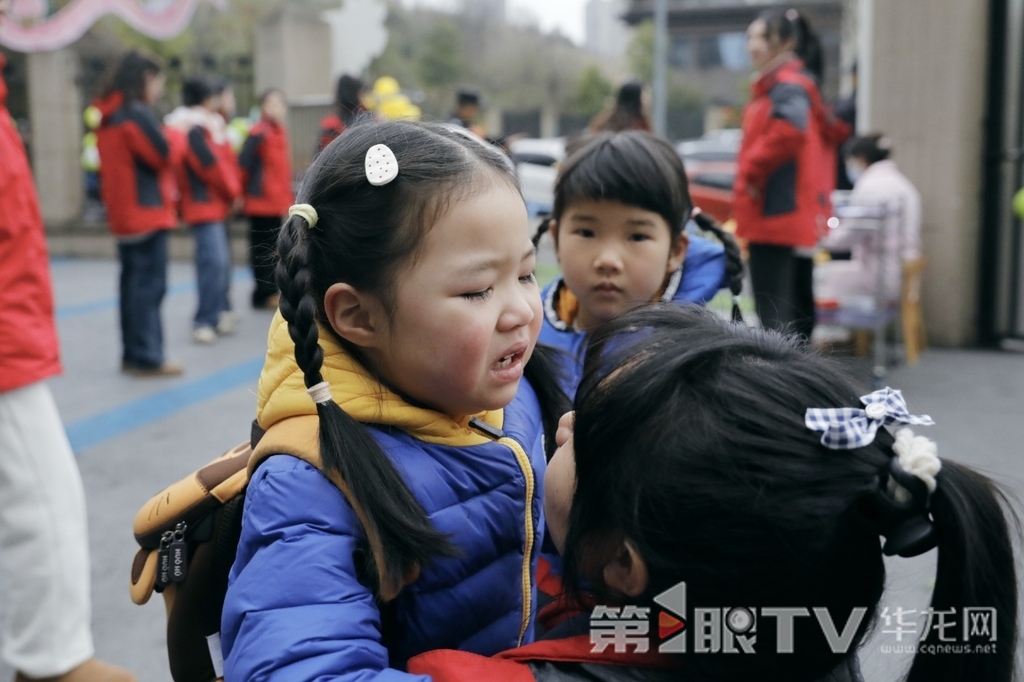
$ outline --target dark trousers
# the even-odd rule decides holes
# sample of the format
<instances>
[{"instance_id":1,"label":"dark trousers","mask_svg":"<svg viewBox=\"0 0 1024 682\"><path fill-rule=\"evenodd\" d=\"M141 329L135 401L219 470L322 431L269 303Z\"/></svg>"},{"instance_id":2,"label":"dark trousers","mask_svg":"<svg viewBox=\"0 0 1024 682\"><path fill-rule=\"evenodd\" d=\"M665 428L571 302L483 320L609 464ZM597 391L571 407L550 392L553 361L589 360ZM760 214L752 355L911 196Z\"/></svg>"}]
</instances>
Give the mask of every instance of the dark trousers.
<instances>
[{"instance_id":1,"label":"dark trousers","mask_svg":"<svg viewBox=\"0 0 1024 682\"><path fill-rule=\"evenodd\" d=\"M749 267L754 293L756 310L764 328L794 333L808 339L814 328L815 318L813 292L813 260L809 257L798 256L792 247L762 244L749 244Z\"/></svg>"},{"instance_id":2,"label":"dark trousers","mask_svg":"<svg viewBox=\"0 0 1024 682\"><path fill-rule=\"evenodd\" d=\"M125 365L138 368L153 368L161 366L164 362L162 330L160 307L166 291L168 256L168 231L159 230L140 241L118 242L118 252L121 268L119 288L120 298L119 302L123 352L122 360Z\"/></svg>"},{"instance_id":3,"label":"dark trousers","mask_svg":"<svg viewBox=\"0 0 1024 682\"><path fill-rule=\"evenodd\" d=\"M264 304L272 296L278 292L274 274L277 258L276 247L278 232L283 222L282 218L274 217L250 216L249 235L250 245L249 256L255 283L252 298L253 305L258 307Z\"/></svg>"}]
</instances>

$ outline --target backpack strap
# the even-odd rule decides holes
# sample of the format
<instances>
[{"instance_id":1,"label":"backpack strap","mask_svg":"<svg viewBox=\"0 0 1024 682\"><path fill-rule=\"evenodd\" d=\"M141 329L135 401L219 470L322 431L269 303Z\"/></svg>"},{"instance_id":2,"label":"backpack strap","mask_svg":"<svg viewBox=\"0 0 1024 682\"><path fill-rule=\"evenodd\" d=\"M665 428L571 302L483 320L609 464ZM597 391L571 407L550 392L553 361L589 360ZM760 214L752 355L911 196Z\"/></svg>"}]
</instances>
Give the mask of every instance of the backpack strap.
<instances>
[{"instance_id":1,"label":"backpack strap","mask_svg":"<svg viewBox=\"0 0 1024 682\"><path fill-rule=\"evenodd\" d=\"M272 455L285 454L301 459L316 468L338 488L355 513L365 533L377 573L377 583L380 587L380 597L385 602L393 600L404 587L413 583L419 577L420 569L418 564L409 568L403 577L402 584L393 590L387 590L379 567L383 565L383 551L381 539L374 526L369 523L364 509L355 500L348 485L337 471L323 472L319 440L319 417L315 415L303 415L293 417L277 422L264 431L252 453L248 466L248 476L252 476L263 461Z\"/></svg>"}]
</instances>

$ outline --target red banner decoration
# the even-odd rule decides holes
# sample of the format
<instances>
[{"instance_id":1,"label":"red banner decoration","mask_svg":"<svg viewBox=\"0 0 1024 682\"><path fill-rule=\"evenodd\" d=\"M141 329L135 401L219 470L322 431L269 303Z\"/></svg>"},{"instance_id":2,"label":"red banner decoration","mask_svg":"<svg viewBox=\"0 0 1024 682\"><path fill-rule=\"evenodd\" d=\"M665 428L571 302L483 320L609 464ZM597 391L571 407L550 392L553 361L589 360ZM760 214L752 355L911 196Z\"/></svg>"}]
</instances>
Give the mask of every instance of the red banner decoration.
<instances>
[{"instance_id":1,"label":"red banner decoration","mask_svg":"<svg viewBox=\"0 0 1024 682\"><path fill-rule=\"evenodd\" d=\"M10 16L0 24L0 44L15 51L28 52L50 51L62 48L76 41L99 19L106 14L113 14L141 33L157 40L167 40L180 34L188 25L199 3L204 0L151 0L147 3L140 0L75 0L50 17L43 18L47 10L45 0L14 0ZM220 10L226 9L227 0L205 0ZM22 24L23 20L35 20L34 23Z\"/></svg>"}]
</instances>

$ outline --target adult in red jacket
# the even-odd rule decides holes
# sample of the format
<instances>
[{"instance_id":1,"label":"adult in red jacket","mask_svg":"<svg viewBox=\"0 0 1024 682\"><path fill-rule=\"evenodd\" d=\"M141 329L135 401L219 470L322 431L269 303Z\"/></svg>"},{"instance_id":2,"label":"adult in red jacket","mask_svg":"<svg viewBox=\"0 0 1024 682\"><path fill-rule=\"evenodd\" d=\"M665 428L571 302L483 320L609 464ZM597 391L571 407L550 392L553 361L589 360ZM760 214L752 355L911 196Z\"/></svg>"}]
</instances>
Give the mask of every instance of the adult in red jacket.
<instances>
[{"instance_id":1,"label":"adult in red jacket","mask_svg":"<svg viewBox=\"0 0 1024 682\"><path fill-rule=\"evenodd\" d=\"M274 260L278 231L294 199L290 154L286 129L284 125L287 107L283 92L274 88L263 93L259 101L262 118L252 128L239 156L239 162L243 175L244 206L242 211L250 220L249 238L250 242L249 256L255 282L252 298L253 308L277 309L279 296L274 277Z\"/></svg>"},{"instance_id":2,"label":"adult in red jacket","mask_svg":"<svg viewBox=\"0 0 1024 682\"><path fill-rule=\"evenodd\" d=\"M364 82L358 78L347 75L341 75L338 80L336 88L335 111L321 119L320 132L317 152L321 151L346 129L353 124L360 115L366 113L362 100L364 89Z\"/></svg>"},{"instance_id":3,"label":"adult in red jacket","mask_svg":"<svg viewBox=\"0 0 1024 682\"><path fill-rule=\"evenodd\" d=\"M734 210L738 235L749 243L749 262L756 307L763 326L794 331L809 338L814 326L812 254L818 238L823 233L830 208L829 196L834 185L833 159L827 144L827 116L813 77L805 71L804 63L794 53L798 46L814 42L813 34L797 11L772 9L764 13L748 28L748 51L757 74L743 118L743 135L734 190Z\"/></svg>"},{"instance_id":4,"label":"adult in red jacket","mask_svg":"<svg viewBox=\"0 0 1024 682\"><path fill-rule=\"evenodd\" d=\"M166 117L165 122L169 131L174 131L175 145L182 150L174 165L180 194L180 212L194 237L198 298L197 311L194 318L193 339L198 343L213 343L219 335L234 332L228 301L231 267L230 247L227 236L226 221L241 190L224 120L217 110L219 95L214 93L219 84L207 76L194 76L185 80L182 90L183 104Z\"/></svg>"},{"instance_id":5,"label":"adult in red jacket","mask_svg":"<svg viewBox=\"0 0 1024 682\"><path fill-rule=\"evenodd\" d=\"M85 501L79 472L51 392L43 380L61 372L46 242L38 200L24 146L6 107L7 87L0 77L0 355L0 552L6 616L2 634L4 662L16 671L16 679L98 679L126 682L136 679L129 673L94 659L90 622L90 583ZM0 0L0 21L5 13L7 0ZM6 62L0 54L0 72Z\"/></svg>"},{"instance_id":6,"label":"adult in red jacket","mask_svg":"<svg viewBox=\"0 0 1024 682\"><path fill-rule=\"evenodd\" d=\"M182 374L182 367L165 361L160 308L166 289L168 254L168 231L178 225L173 206L176 191L171 166L171 151L167 139L149 105L159 97L164 81L158 64L152 59L132 50L121 59L115 70L109 91L95 104L103 116L97 134L97 145L101 160L101 197L106 208L110 230L118 240L118 253L121 266L120 285L120 315L123 351L122 371L138 376L162 376Z\"/></svg>"}]
</instances>

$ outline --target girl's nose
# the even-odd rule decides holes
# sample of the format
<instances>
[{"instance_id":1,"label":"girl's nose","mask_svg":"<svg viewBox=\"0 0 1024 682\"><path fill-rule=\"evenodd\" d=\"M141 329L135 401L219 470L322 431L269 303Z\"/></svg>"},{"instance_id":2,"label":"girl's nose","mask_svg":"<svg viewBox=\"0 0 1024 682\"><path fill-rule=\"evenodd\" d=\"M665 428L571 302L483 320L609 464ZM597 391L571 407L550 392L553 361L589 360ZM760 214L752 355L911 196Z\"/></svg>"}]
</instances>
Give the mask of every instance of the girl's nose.
<instances>
[{"instance_id":1,"label":"girl's nose","mask_svg":"<svg viewBox=\"0 0 1024 682\"><path fill-rule=\"evenodd\" d=\"M531 304L530 296L539 297L539 292L534 289L533 291L518 291L513 295L499 319L499 331L507 331L530 325L535 316L535 306ZM536 308L540 307L539 302Z\"/></svg>"},{"instance_id":2,"label":"girl's nose","mask_svg":"<svg viewBox=\"0 0 1024 682\"><path fill-rule=\"evenodd\" d=\"M594 263L595 270L602 274L611 274L620 272L623 268L621 256L618 249L613 245L601 246Z\"/></svg>"}]
</instances>

